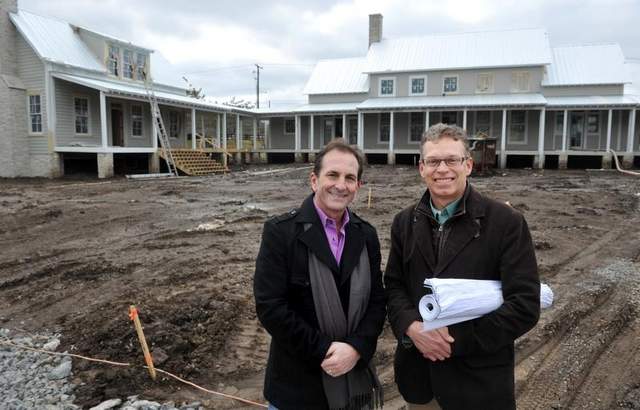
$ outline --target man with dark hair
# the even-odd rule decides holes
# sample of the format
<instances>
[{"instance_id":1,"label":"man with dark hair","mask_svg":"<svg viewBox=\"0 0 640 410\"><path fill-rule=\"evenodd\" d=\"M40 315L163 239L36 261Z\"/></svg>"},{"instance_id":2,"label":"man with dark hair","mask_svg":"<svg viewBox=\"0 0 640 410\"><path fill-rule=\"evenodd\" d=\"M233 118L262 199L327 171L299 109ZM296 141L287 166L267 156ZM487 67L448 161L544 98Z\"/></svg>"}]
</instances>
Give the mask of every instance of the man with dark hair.
<instances>
[{"instance_id":1,"label":"man with dark hair","mask_svg":"<svg viewBox=\"0 0 640 410\"><path fill-rule=\"evenodd\" d=\"M507 205L481 195L467 182L473 163L470 157L465 131L455 126L436 124L426 131L421 141L419 172L428 188L418 203L405 209L394 218L391 233L391 248L384 278L388 299L389 321L398 341L395 358L395 377L399 390L411 409L465 410L470 409L515 410L514 373L514 340L532 328L539 318L540 286L532 240L524 216ZM497 280L502 282L503 303L500 308L480 318L425 332L418 308L419 299L426 293L423 281L431 277Z\"/></svg>"},{"instance_id":2,"label":"man with dark hair","mask_svg":"<svg viewBox=\"0 0 640 410\"><path fill-rule=\"evenodd\" d=\"M254 278L254 293L258 318L272 337L265 378L264 393L272 409L360 409L381 406L382 392L371 362L385 317L385 300L380 268L380 244L375 229L347 208L354 199L361 182L363 160L360 151L339 140L333 140L317 155L310 181L313 192L299 208L265 222Z\"/></svg>"}]
</instances>

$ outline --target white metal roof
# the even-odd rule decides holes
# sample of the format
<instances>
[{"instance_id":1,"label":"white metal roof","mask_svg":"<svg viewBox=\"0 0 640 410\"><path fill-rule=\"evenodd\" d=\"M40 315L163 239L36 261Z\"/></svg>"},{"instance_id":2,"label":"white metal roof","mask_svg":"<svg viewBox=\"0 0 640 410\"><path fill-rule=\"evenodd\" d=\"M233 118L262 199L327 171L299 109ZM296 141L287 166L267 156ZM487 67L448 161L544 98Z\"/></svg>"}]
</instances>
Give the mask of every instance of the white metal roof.
<instances>
[{"instance_id":1,"label":"white metal roof","mask_svg":"<svg viewBox=\"0 0 640 410\"><path fill-rule=\"evenodd\" d=\"M623 52L618 44L600 44L598 45L583 45L556 47L552 49L553 62L548 68L547 75L541 84L545 86L560 86L622 84L630 81L626 70Z\"/></svg>"},{"instance_id":2,"label":"white metal roof","mask_svg":"<svg viewBox=\"0 0 640 410\"><path fill-rule=\"evenodd\" d=\"M640 102L640 98L629 95L612 95L610 96L581 96L559 97L546 97L548 108L565 107L604 107L624 106L628 107L638 105Z\"/></svg>"},{"instance_id":3,"label":"white metal roof","mask_svg":"<svg viewBox=\"0 0 640 410\"><path fill-rule=\"evenodd\" d=\"M306 85L303 90L303 94L332 94L355 93L365 93L369 91L368 75L364 74L366 63L366 58L346 58L340 59L321 60L316 64Z\"/></svg>"},{"instance_id":4,"label":"white metal roof","mask_svg":"<svg viewBox=\"0 0 640 410\"><path fill-rule=\"evenodd\" d=\"M108 93L114 95L130 96L140 98L147 99L146 90L141 87L91 78L59 73L53 73L54 77ZM154 93L160 103L164 102L210 110L215 111L233 111L228 107L184 95L174 94L162 91L155 90ZM235 108L234 111L239 111Z\"/></svg>"},{"instance_id":5,"label":"white metal roof","mask_svg":"<svg viewBox=\"0 0 640 410\"><path fill-rule=\"evenodd\" d=\"M365 71L370 73L460 69L546 65L552 62L547 34L543 29L526 29L524 30L510 30L434 35L421 37L394 39L385 39L370 46L367 56L367 63Z\"/></svg>"},{"instance_id":6,"label":"white metal roof","mask_svg":"<svg viewBox=\"0 0 640 410\"><path fill-rule=\"evenodd\" d=\"M66 22L56 19L40 16L20 9L17 14L11 13L10 17L18 30L42 60L81 68L93 71L106 72L106 68L99 62L79 36L73 30L72 26Z\"/></svg>"},{"instance_id":7,"label":"white metal roof","mask_svg":"<svg viewBox=\"0 0 640 410\"><path fill-rule=\"evenodd\" d=\"M544 106L547 100L540 94L504 94L482 95L460 95L438 96L412 97L388 98L371 98L357 105L357 109L366 110L388 109L437 108L446 108L483 107L487 108Z\"/></svg>"},{"instance_id":8,"label":"white metal roof","mask_svg":"<svg viewBox=\"0 0 640 410\"><path fill-rule=\"evenodd\" d=\"M42 16L19 9L18 13L12 13L11 18L18 30L42 60L92 71L106 73L106 67L91 51L81 38L79 34L74 31L75 26L67 22L54 18ZM181 76L165 58L158 53L123 40L84 28L79 28L112 40L131 45L150 52L151 66L151 75L154 82L160 84L182 89L186 89L186 83L181 80Z\"/></svg>"}]
</instances>

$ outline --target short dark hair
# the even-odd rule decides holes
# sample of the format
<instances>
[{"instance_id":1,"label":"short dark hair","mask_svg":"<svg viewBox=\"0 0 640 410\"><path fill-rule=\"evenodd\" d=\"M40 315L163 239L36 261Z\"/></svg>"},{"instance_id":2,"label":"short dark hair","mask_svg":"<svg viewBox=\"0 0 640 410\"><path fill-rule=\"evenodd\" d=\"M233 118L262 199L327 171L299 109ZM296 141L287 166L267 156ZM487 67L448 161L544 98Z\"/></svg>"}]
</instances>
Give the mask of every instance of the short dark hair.
<instances>
[{"instance_id":1,"label":"short dark hair","mask_svg":"<svg viewBox=\"0 0 640 410\"><path fill-rule=\"evenodd\" d=\"M443 138L449 138L457 141L461 141L464 147L466 156L470 155L470 151L468 139L466 131L460 127L454 125L450 125L442 123L437 123L428 128L423 134L420 145L420 157L422 160L424 145L428 142L436 142Z\"/></svg>"},{"instance_id":2,"label":"short dark hair","mask_svg":"<svg viewBox=\"0 0 640 410\"><path fill-rule=\"evenodd\" d=\"M331 141L316 155L314 163L313 172L316 176L319 176L322 168L322 161L324 156L329 152L335 150L352 154L356 159L358 163L358 169L357 178L360 182L363 172L364 160L364 156L361 150L354 146L348 144L341 138L336 138Z\"/></svg>"}]
</instances>

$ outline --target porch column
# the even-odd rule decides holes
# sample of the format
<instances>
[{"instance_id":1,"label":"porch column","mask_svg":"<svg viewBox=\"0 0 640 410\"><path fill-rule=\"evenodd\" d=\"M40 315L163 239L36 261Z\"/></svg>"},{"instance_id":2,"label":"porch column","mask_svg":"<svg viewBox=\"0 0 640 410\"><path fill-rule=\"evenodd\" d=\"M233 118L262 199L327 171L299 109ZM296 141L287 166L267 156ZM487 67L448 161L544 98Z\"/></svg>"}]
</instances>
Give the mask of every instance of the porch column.
<instances>
[{"instance_id":1,"label":"porch column","mask_svg":"<svg viewBox=\"0 0 640 410\"><path fill-rule=\"evenodd\" d=\"M392 110L390 113L390 118L389 139L388 160L388 164L392 165L395 164L394 141L394 113Z\"/></svg>"},{"instance_id":2,"label":"porch column","mask_svg":"<svg viewBox=\"0 0 640 410\"><path fill-rule=\"evenodd\" d=\"M465 109L463 111L463 127L462 127L466 132L467 128L467 115L468 111L469 110Z\"/></svg>"},{"instance_id":3,"label":"porch column","mask_svg":"<svg viewBox=\"0 0 640 410\"><path fill-rule=\"evenodd\" d=\"M222 156L222 161L224 166L227 167L228 163L227 144L227 115L225 111L222 116L221 133L220 137L222 145L221 146L223 151Z\"/></svg>"},{"instance_id":4,"label":"porch column","mask_svg":"<svg viewBox=\"0 0 640 410\"><path fill-rule=\"evenodd\" d=\"M349 135L347 132L347 114L342 114L342 139L346 141L348 145L350 143L352 142L350 141L349 140Z\"/></svg>"},{"instance_id":5,"label":"porch column","mask_svg":"<svg viewBox=\"0 0 640 410\"><path fill-rule=\"evenodd\" d=\"M559 156L559 169L566 169L568 161L567 146L567 141L568 119L568 110L564 109L563 124L562 142L561 153Z\"/></svg>"},{"instance_id":6,"label":"porch column","mask_svg":"<svg viewBox=\"0 0 640 410\"><path fill-rule=\"evenodd\" d=\"M426 132L429 128L430 118L430 112L431 111L427 110L425 112L425 130Z\"/></svg>"},{"instance_id":7,"label":"porch column","mask_svg":"<svg viewBox=\"0 0 640 410\"><path fill-rule=\"evenodd\" d=\"M315 160L314 139L314 114L310 115L309 136L309 162L314 162Z\"/></svg>"},{"instance_id":8,"label":"porch column","mask_svg":"<svg viewBox=\"0 0 640 410\"><path fill-rule=\"evenodd\" d=\"M358 138L358 146L364 153L364 113L362 112L358 112L358 122L357 120L358 128L357 136Z\"/></svg>"},{"instance_id":9,"label":"porch column","mask_svg":"<svg viewBox=\"0 0 640 410\"><path fill-rule=\"evenodd\" d=\"M294 120L295 118L295 123L294 146L294 158L295 162L302 162L302 155L300 151L301 149L301 128L300 115L295 115Z\"/></svg>"},{"instance_id":10,"label":"porch column","mask_svg":"<svg viewBox=\"0 0 640 410\"><path fill-rule=\"evenodd\" d=\"M241 158L242 153L241 152L243 148L242 127L240 113L236 114L236 155L235 155L237 164L238 163L242 163Z\"/></svg>"},{"instance_id":11,"label":"porch column","mask_svg":"<svg viewBox=\"0 0 640 410\"><path fill-rule=\"evenodd\" d=\"M605 149L606 151L602 159L602 168L611 168L612 155L609 151L611 148L612 124L612 120L613 110L609 108L608 112L607 127L606 145Z\"/></svg>"},{"instance_id":12,"label":"porch column","mask_svg":"<svg viewBox=\"0 0 640 410\"><path fill-rule=\"evenodd\" d=\"M150 109L151 119L152 140L152 146L156 151L158 147L158 125L153 115L153 108Z\"/></svg>"},{"instance_id":13,"label":"porch column","mask_svg":"<svg viewBox=\"0 0 640 410\"><path fill-rule=\"evenodd\" d=\"M258 121L256 117L254 117L253 120L253 125L252 144L252 150L255 151L257 150L257 143L258 125Z\"/></svg>"},{"instance_id":14,"label":"porch column","mask_svg":"<svg viewBox=\"0 0 640 410\"><path fill-rule=\"evenodd\" d=\"M158 138L157 136L158 132L157 127L157 123L153 116L152 107L150 111L151 117L151 141L154 152L150 154L148 161L149 173L160 173L160 157L158 151Z\"/></svg>"},{"instance_id":15,"label":"porch column","mask_svg":"<svg viewBox=\"0 0 640 410\"><path fill-rule=\"evenodd\" d=\"M633 152L635 132L636 113L637 109L633 108L629 110L628 128L627 139L627 145L625 154L623 157L623 165L626 167L631 167L633 164Z\"/></svg>"},{"instance_id":16,"label":"porch column","mask_svg":"<svg viewBox=\"0 0 640 410\"><path fill-rule=\"evenodd\" d=\"M192 149L195 150L196 148L196 138L197 140L196 133L196 112L195 108L192 108L191 115L192 120L191 123L192 143Z\"/></svg>"},{"instance_id":17,"label":"porch column","mask_svg":"<svg viewBox=\"0 0 640 410\"><path fill-rule=\"evenodd\" d=\"M545 161L544 148L545 125L546 115L546 111L544 107L540 111L539 122L538 145L538 152L536 164L537 168L542 169L544 168Z\"/></svg>"},{"instance_id":18,"label":"porch column","mask_svg":"<svg viewBox=\"0 0 640 410\"><path fill-rule=\"evenodd\" d=\"M507 117L507 110L503 108L502 115L502 128L501 132L500 153L500 168L506 168L507 159L506 150L506 139Z\"/></svg>"},{"instance_id":19,"label":"porch column","mask_svg":"<svg viewBox=\"0 0 640 410\"><path fill-rule=\"evenodd\" d=\"M106 97L104 91L100 91L100 108L101 130L101 144L102 148L108 148L108 137L107 116ZM157 148L157 142L156 145Z\"/></svg>"},{"instance_id":20,"label":"porch column","mask_svg":"<svg viewBox=\"0 0 640 410\"><path fill-rule=\"evenodd\" d=\"M216 122L216 131L217 147L215 148L219 148L222 146L221 141L221 133L222 135L221 129L222 115L219 113L217 113Z\"/></svg>"}]
</instances>

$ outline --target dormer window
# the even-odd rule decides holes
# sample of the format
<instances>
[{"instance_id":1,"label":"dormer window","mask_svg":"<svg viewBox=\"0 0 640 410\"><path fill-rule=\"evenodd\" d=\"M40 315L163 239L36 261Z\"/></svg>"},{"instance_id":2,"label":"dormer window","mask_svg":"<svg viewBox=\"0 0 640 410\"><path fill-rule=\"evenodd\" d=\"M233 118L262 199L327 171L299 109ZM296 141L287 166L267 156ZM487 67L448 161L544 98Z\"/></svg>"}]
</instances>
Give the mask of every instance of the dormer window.
<instances>
[{"instance_id":1,"label":"dormer window","mask_svg":"<svg viewBox=\"0 0 640 410\"><path fill-rule=\"evenodd\" d=\"M108 53L107 66L109 73L114 76L119 76L120 66L120 51L118 47L110 45L108 49Z\"/></svg>"},{"instance_id":2,"label":"dormer window","mask_svg":"<svg viewBox=\"0 0 640 410\"><path fill-rule=\"evenodd\" d=\"M141 81L145 81L146 69L147 71L146 64L146 55L141 53L136 53L136 60L135 67L137 79Z\"/></svg>"},{"instance_id":3,"label":"dormer window","mask_svg":"<svg viewBox=\"0 0 640 410\"><path fill-rule=\"evenodd\" d=\"M130 50L125 50L127 49L123 50L123 77L129 79L133 79L134 77L133 56L133 52Z\"/></svg>"},{"instance_id":4,"label":"dormer window","mask_svg":"<svg viewBox=\"0 0 640 410\"><path fill-rule=\"evenodd\" d=\"M528 92L530 88L530 73L527 71L517 71L512 73L512 79L511 92Z\"/></svg>"},{"instance_id":5,"label":"dormer window","mask_svg":"<svg viewBox=\"0 0 640 410\"><path fill-rule=\"evenodd\" d=\"M395 77L383 77L385 78L380 78L379 83L379 96L395 96Z\"/></svg>"},{"instance_id":6,"label":"dormer window","mask_svg":"<svg viewBox=\"0 0 640 410\"><path fill-rule=\"evenodd\" d=\"M453 93L457 93L458 91L458 76L445 76L443 79L443 93L446 94Z\"/></svg>"},{"instance_id":7,"label":"dormer window","mask_svg":"<svg viewBox=\"0 0 640 410\"><path fill-rule=\"evenodd\" d=\"M410 76L409 81L409 95L426 95L426 76Z\"/></svg>"}]
</instances>

